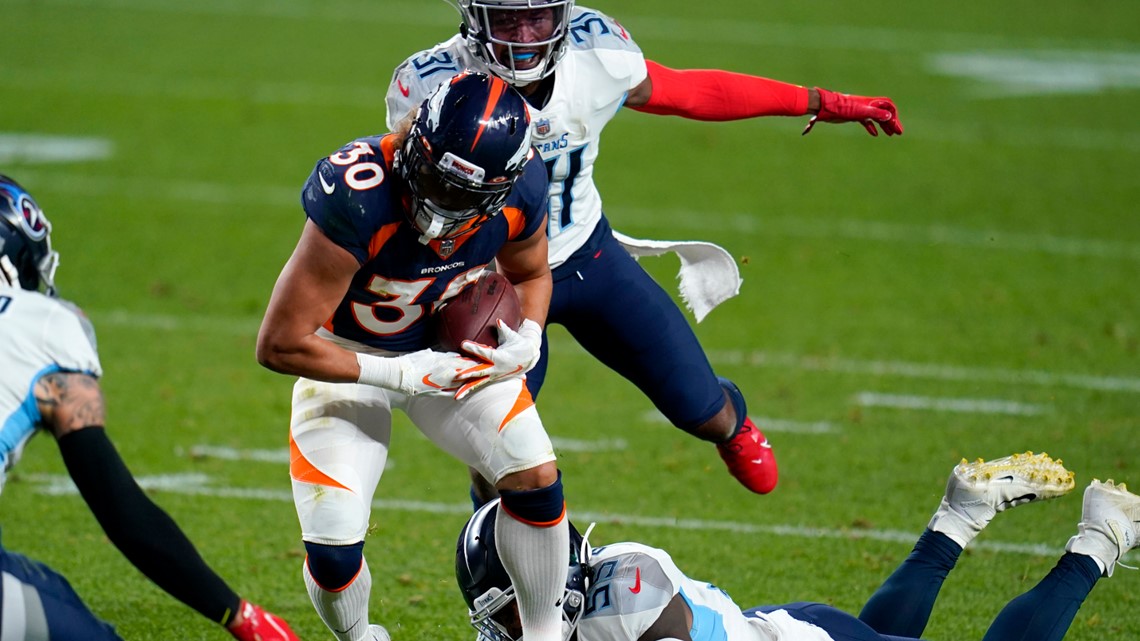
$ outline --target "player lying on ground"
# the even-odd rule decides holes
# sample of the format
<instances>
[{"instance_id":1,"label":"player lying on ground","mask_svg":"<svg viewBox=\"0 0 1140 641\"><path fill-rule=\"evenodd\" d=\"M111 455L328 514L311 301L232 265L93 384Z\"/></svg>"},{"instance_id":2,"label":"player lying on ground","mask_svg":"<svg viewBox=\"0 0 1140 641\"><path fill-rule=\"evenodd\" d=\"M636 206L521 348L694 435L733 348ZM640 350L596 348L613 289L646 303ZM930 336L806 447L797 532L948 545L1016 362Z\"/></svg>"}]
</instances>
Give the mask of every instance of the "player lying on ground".
<instances>
[{"instance_id":1,"label":"player lying on ground","mask_svg":"<svg viewBox=\"0 0 1140 641\"><path fill-rule=\"evenodd\" d=\"M646 59L624 26L598 11L574 6L573 0L454 0L463 18L459 34L429 49L414 54L396 68L386 97L389 128L442 81L465 68L495 74L517 87L531 106L535 143L550 176L547 234L554 286L547 324L561 324L594 357L636 385L675 427L715 444L731 474L748 489L761 494L773 491L778 480L776 459L766 437L748 418L744 396L734 383L714 372L690 324L672 299L628 253L612 232L592 175L603 129L623 106L650 113L713 121L769 116L813 115L805 133L817 122L858 122L874 136L879 126L888 135L903 133L891 99L853 96L718 70L674 70ZM727 259L727 273L689 282L683 269L681 291L687 302L718 298L694 283L731 283L725 296L734 295L740 277L728 252L709 245ZM541 358L526 380L536 399L548 366L548 345L544 335ZM476 503L494 495L474 477Z\"/></svg>"},{"instance_id":2,"label":"player lying on ground","mask_svg":"<svg viewBox=\"0 0 1140 641\"><path fill-rule=\"evenodd\" d=\"M665 551L630 542L613 544L591 549L573 529L572 537L581 547L571 546L569 577L564 599L564 638L585 641L902 641L918 639L925 627L943 582L965 548L997 513L1022 504L1062 496L1074 487L1073 474L1046 455L1027 453L988 462L961 463L952 470L942 502L907 558L868 601L858 618L822 603L802 602L743 610L716 586L686 577ZM1111 576L1121 556L1136 545L1140 527L1140 498L1128 492L1124 485L1093 480L1086 490L1079 529L1052 571L1032 589L1009 602L989 627L983 641L1057 641L1064 636L1081 604L1102 576ZM511 584L499 567L493 530L494 511L484 507L473 516L459 538L456 562L457 580L470 611L470 621L486 641L519 640Z\"/></svg>"},{"instance_id":3,"label":"player lying on ground","mask_svg":"<svg viewBox=\"0 0 1140 641\"><path fill-rule=\"evenodd\" d=\"M150 580L242 641L298 641L285 621L240 598L204 561L174 521L139 488L105 432L104 401L98 380L102 372L91 324L75 305L56 297L54 275L59 256L50 247L50 224L30 195L12 179L0 175L0 425L4 425L0 437L0 489L8 471L16 464L28 440L41 428L54 435L71 478L112 543ZM6 641L100 641L119 639L112 626L100 620L86 607L64 577L43 564L0 548L1 579L0 638Z\"/></svg>"},{"instance_id":4,"label":"player lying on ground","mask_svg":"<svg viewBox=\"0 0 1140 641\"><path fill-rule=\"evenodd\" d=\"M294 388L290 432L293 493L307 553L303 578L316 610L339 641L388 638L382 626L369 623L370 574L362 551L370 522L372 498L388 458L393 414L398 408L436 445L476 470L503 495L497 529L503 561L515 580L528 641L557 640L560 628L556 603L567 569L560 556L569 539L562 488L554 452L522 376L536 361L551 288L544 233L546 173L532 153L528 114L522 98L501 79L481 74L463 74L440 86L394 133L357 139L319 162L304 187L302 202L307 218L297 246L277 281L258 337L258 361L271 369L300 377ZM500 328L498 347L479 352L480 362L431 348L438 342L430 314L477 279L492 260L515 288L524 320L518 332Z\"/></svg>"}]
</instances>

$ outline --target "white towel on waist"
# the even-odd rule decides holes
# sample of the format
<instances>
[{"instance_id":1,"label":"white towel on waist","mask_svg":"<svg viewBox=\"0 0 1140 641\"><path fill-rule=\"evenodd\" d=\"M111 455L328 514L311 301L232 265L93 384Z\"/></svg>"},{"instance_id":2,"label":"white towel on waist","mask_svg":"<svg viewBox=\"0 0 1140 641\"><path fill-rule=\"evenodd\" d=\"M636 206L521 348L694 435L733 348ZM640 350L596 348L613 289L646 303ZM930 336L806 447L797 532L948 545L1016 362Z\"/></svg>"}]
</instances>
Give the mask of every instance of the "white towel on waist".
<instances>
[{"instance_id":1,"label":"white towel on waist","mask_svg":"<svg viewBox=\"0 0 1140 641\"><path fill-rule=\"evenodd\" d=\"M643 256L658 256L671 251L679 257L681 265L678 275L680 296L687 307L694 315L698 324L718 304L738 294L742 282L736 262L726 250L712 243L697 241L663 241L632 238L614 230L612 235L635 260Z\"/></svg>"}]
</instances>

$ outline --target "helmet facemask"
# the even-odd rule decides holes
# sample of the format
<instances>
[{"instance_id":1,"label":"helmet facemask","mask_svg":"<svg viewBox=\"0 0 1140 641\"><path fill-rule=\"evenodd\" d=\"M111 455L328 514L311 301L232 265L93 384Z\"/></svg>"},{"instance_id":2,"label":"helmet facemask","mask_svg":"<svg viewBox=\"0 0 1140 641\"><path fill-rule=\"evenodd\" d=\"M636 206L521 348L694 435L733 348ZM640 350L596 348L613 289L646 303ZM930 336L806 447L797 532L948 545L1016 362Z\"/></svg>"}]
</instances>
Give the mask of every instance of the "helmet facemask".
<instances>
[{"instance_id":1,"label":"helmet facemask","mask_svg":"<svg viewBox=\"0 0 1140 641\"><path fill-rule=\"evenodd\" d=\"M452 239L472 231L498 213L509 195L514 180L505 180L495 183L484 183L485 169L446 151L438 161L434 161L430 143L413 128L403 148L400 168L411 195L410 217L413 225L421 233L420 242L426 243L432 240Z\"/></svg>"},{"instance_id":2,"label":"helmet facemask","mask_svg":"<svg viewBox=\"0 0 1140 641\"><path fill-rule=\"evenodd\" d=\"M573 0L457 0L463 19L462 32L472 54L485 63L491 72L515 86L524 86L538 81L552 74L565 51Z\"/></svg>"}]
</instances>

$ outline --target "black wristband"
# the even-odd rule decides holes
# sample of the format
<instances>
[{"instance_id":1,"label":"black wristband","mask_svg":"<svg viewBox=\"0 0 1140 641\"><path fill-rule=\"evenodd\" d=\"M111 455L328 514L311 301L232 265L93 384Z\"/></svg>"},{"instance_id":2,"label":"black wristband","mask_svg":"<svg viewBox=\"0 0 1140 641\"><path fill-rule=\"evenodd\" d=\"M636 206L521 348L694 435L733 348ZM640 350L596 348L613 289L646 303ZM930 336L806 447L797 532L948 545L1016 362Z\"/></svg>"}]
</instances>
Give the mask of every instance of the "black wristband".
<instances>
[{"instance_id":1,"label":"black wristband","mask_svg":"<svg viewBox=\"0 0 1140 641\"><path fill-rule=\"evenodd\" d=\"M58 439L60 452L71 477L94 515L111 541L132 564L157 585L177 599L209 619L224 625L230 622L237 611L241 599L206 563L172 518L149 499L136 482L101 426L89 426L66 434Z\"/></svg>"}]
</instances>

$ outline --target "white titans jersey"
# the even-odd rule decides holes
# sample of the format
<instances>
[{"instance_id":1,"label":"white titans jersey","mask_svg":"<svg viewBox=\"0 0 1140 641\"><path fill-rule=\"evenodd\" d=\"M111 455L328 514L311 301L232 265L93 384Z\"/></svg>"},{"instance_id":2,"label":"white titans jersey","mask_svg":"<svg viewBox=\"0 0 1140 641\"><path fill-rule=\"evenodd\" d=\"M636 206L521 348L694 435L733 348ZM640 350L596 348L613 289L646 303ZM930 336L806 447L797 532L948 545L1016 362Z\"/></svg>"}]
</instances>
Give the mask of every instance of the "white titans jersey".
<instances>
[{"instance_id":1,"label":"white titans jersey","mask_svg":"<svg viewBox=\"0 0 1140 641\"><path fill-rule=\"evenodd\" d=\"M550 179L548 232L550 265L555 268L586 242L601 218L602 202L592 176L602 130L624 104L627 94L647 77L646 63L640 49L621 25L602 13L579 6L574 9L569 29L567 49L554 74L553 92L543 109L530 109L533 142L547 168ZM472 56L461 37L457 35L449 40L412 56L396 68L387 96L387 126L391 129L441 83L466 68L490 73L481 62Z\"/></svg>"},{"instance_id":2,"label":"white titans jersey","mask_svg":"<svg viewBox=\"0 0 1140 641\"><path fill-rule=\"evenodd\" d=\"M690 634L693 641L832 641L831 637L818 627L796 620L781 609L769 614L743 614L740 607L721 589L709 583L696 581L683 574L665 551L629 542L594 548L590 562L594 575L586 596L585 610L578 627L579 641L636 641L659 617L672 598L679 593L692 611L693 623Z\"/></svg>"},{"instance_id":3,"label":"white titans jersey","mask_svg":"<svg viewBox=\"0 0 1140 641\"><path fill-rule=\"evenodd\" d=\"M102 374L91 325L77 308L69 303L35 292L0 286L0 490L3 486L7 472L18 460L26 443L40 423L40 415L33 395L34 383L46 374L60 371L81 372L97 377Z\"/></svg>"}]
</instances>

